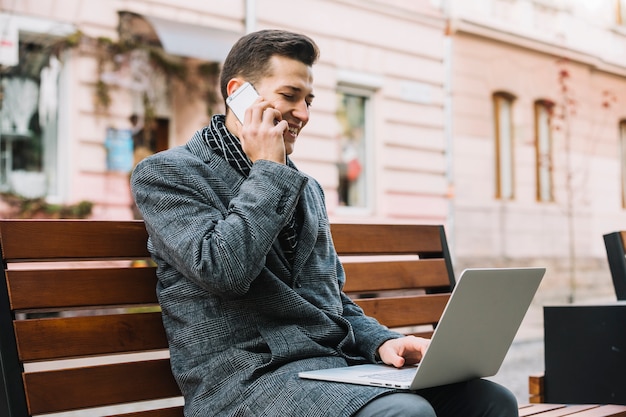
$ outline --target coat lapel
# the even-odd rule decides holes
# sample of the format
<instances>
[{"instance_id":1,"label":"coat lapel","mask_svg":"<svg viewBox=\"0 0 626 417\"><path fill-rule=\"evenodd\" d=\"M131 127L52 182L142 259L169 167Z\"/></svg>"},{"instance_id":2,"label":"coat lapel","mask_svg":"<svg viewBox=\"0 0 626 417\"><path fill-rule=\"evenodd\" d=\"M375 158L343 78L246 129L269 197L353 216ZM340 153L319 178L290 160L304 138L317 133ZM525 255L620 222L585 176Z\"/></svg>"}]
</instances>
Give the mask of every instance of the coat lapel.
<instances>
[{"instance_id":1,"label":"coat lapel","mask_svg":"<svg viewBox=\"0 0 626 417\"><path fill-rule=\"evenodd\" d=\"M285 267L274 273L280 274L285 282L292 282L293 277L297 276L304 266L315 245L317 239L319 224L319 220L315 214L319 213L317 209L311 211L310 207L316 207L320 204L317 197L312 194L312 189L307 186L300 197L297 209L303 211L303 221L298 238L292 269L280 248L280 243L276 239L271 250L283 263ZM199 131L192 138L187 145L190 151L204 161L215 171L222 173L221 177L231 192L229 199L234 197L245 180L244 176L236 170L225 160L212 151ZM289 159L288 163L292 168L297 169ZM224 205L229 206L226 200Z\"/></svg>"}]
</instances>

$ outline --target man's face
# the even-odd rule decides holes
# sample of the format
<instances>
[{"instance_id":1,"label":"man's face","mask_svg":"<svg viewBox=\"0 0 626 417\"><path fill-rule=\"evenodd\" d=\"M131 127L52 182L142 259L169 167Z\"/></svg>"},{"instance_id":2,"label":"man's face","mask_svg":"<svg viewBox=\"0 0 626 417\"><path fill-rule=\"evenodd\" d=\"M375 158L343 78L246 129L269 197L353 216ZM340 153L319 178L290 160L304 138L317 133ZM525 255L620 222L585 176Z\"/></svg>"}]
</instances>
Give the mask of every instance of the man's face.
<instances>
[{"instance_id":1,"label":"man's face","mask_svg":"<svg viewBox=\"0 0 626 417\"><path fill-rule=\"evenodd\" d=\"M269 76L263 78L254 85L258 93L271 103L275 109L279 110L282 115L282 119L287 121L289 125L283 136L287 156L293 152L296 140L301 130L308 123L310 112L310 106L314 97L313 92L313 79L311 67L299 61L281 56L273 56L270 60L271 71Z\"/></svg>"}]
</instances>

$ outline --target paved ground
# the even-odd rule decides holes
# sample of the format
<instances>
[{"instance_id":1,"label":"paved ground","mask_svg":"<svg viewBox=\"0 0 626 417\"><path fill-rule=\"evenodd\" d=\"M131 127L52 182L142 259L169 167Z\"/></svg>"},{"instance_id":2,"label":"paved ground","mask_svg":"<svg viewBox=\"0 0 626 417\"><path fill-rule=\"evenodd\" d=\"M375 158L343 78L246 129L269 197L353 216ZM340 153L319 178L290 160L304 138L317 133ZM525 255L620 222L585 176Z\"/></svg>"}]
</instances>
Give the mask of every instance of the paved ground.
<instances>
[{"instance_id":1,"label":"paved ground","mask_svg":"<svg viewBox=\"0 0 626 417\"><path fill-rule=\"evenodd\" d=\"M544 351L543 339L536 339L534 340L522 340L514 342L500 370L496 376L488 378L505 386L511 390L515 395L520 404L529 403L528 378L531 374L543 373L544 367Z\"/></svg>"},{"instance_id":2,"label":"paved ground","mask_svg":"<svg viewBox=\"0 0 626 417\"><path fill-rule=\"evenodd\" d=\"M528 379L529 375L534 374L543 373L545 367L544 362L543 321L543 307L537 304L530 305L530 307L511 347L499 371L494 377L488 378L505 386L511 390L515 395L519 403L528 403L529 392L528 389Z\"/></svg>"}]
</instances>

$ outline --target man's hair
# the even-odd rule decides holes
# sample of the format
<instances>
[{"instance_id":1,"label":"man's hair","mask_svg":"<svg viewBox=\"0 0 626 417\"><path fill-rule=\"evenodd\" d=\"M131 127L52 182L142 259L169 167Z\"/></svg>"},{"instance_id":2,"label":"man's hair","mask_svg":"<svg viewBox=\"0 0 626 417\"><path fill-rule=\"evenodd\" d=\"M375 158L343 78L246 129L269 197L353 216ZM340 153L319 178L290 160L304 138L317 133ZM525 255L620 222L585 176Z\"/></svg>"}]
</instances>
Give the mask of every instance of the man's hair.
<instances>
[{"instance_id":1,"label":"man's hair","mask_svg":"<svg viewBox=\"0 0 626 417\"><path fill-rule=\"evenodd\" d=\"M224 62L220 78L220 86L223 99L227 98L227 84L232 78L241 77L254 84L266 76L271 75L270 58L275 55L290 58L301 62L308 66L312 66L317 61L319 54L319 49L313 40L302 34L281 30L262 30L245 35L234 44Z\"/></svg>"}]
</instances>

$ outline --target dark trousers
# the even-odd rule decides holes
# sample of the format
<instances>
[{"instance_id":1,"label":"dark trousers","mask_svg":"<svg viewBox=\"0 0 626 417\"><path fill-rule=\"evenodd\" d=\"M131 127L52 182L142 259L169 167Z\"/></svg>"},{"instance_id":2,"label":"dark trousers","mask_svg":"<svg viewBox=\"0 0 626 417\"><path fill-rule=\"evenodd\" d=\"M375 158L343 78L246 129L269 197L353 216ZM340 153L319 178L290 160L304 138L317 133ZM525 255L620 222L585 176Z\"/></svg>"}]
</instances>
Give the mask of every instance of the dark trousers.
<instances>
[{"instance_id":1,"label":"dark trousers","mask_svg":"<svg viewBox=\"0 0 626 417\"><path fill-rule=\"evenodd\" d=\"M518 408L516 398L509 390L502 386L487 380L477 379L471 381L410 392L396 392L376 398L367 404L353 416L356 417L451 417L455 416L472 417L518 417Z\"/></svg>"}]
</instances>

